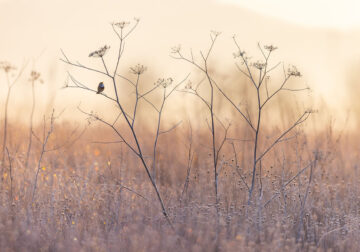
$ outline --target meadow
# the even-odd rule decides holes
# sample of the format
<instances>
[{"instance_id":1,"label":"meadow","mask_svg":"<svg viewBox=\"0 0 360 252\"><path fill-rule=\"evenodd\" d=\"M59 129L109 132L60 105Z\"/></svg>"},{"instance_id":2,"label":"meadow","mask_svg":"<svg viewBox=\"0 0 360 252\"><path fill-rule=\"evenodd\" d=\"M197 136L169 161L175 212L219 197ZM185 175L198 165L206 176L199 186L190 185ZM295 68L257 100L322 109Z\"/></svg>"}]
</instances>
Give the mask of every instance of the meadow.
<instances>
[{"instance_id":1,"label":"meadow","mask_svg":"<svg viewBox=\"0 0 360 252\"><path fill-rule=\"evenodd\" d=\"M89 54L89 60L98 60L100 68L94 68L83 65L62 52L62 61L74 69L101 75L108 80L103 91L95 83L89 84L70 70L63 91L78 90L92 99L100 99L111 106L107 109L87 110L81 103L76 111L84 117L84 124L78 125L68 120L60 120L63 114L56 108L49 108L50 112L35 120L31 112L29 123L18 123L9 119L7 113L17 113L4 102L2 109L2 148L0 196L0 251L282 251L358 251L360 247L360 193L357 132L334 129L333 124L322 121L321 110L300 104L307 103L309 87L303 86L297 67L270 62L270 56L278 50L274 45L258 45L261 59L254 61L240 48L238 40L234 37L234 60L239 71L226 77L219 75L210 57L220 33L211 32L209 46L198 54L176 46L171 51L175 63L180 61L193 67L192 75L185 73L182 79L163 76L149 84L143 74L148 70L142 65L129 66L129 71L124 75L118 71L126 40L136 28L139 20L132 24L121 22L112 24L119 46L105 46ZM41 80L41 72L32 71L28 74L26 68L12 68L10 64L3 62L0 66L9 92L18 80L16 76L29 75L27 81L34 85ZM115 55L110 65L107 55L111 53Z\"/></svg>"}]
</instances>

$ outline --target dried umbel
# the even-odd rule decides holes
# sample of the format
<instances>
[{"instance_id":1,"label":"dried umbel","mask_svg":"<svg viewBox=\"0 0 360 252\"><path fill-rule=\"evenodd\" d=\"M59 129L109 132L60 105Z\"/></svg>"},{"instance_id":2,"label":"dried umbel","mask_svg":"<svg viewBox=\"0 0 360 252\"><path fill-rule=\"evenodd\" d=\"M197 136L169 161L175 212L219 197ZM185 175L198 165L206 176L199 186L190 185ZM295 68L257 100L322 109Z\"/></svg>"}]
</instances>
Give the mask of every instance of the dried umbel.
<instances>
[{"instance_id":1,"label":"dried umbel","mask_svg":"<svg viewBox=\"0 0 360 252\"><path fill-rule=\"evenodd\" d=\"M153 84L157 86L163 86L161 87L166 88L172 84L173 80L172 78L166 78L168 79L162 78L160 78L157 80L158 81Z\"/></svg>"},{"instance_id":2,"label":"dried umbel","mask_svg":"<svg viewBox=\"0 0 360 252\"><path fill-rule=\"evenodd\" d=\"M259 61L252 63L252 66L260 70L264 69L266 67L266 63L264 62Z\"/></svg>"},{"instance_id":3,"label":"dried umbel","mask_svg":"<svg viewBox=\"0 0 360 252\"><path fill-rule=\"evenodd\" d=\"M89 56L90 57L99 57L99 58L103 57L110 48L111 47L106 45L100 48L100 49L90 53Z\"/></svg>"},{"instance_id":4,"label":"dried umbel","mask_svg":"<svg viewBox=\"0 0 360 252\"><path fill-rule=\"evenodd\" d=\"M246 52L244 51L238 50L237 52L233 53L234 58L243 57L245 56Z\"/></svg>"},{"instance_id":5,"label":"dried umbel","mask_svg":"<svg viewBox=\"0 0 360 252\"><path fill-rule=\"evenodd\" d=\"M181 49L181 45L177 45L179 46L175 46L171 48L171 53L175 54L180 53Z\"/></svg>"},{"instance_id":6,"label":"dried umbel","mask_svg":"<svg viewBox=\"0 0 360 252\"><path fill-rule=\"evenodd\" d=\"M130 67L130 72L136 75L140 75L144 73L147 69L148 68L143 65L139 64L135 65L134 67Z\"/></svg>"},{"instance_id":7,"label":"dried umbel","mask_svg":"<svg viewBox=\"0 0 360 252\"><path fill-rule=\"evenodd\" d=\"M274 51L275 50L279 48L273 45L265 45L264 48L270 52Z\"/></svg>"},{"instance_id":8,"label":"dried umbel","mask_svg":"<svg viewBox=\"0 0 360 252\"><path fill-rule=\"evenodd\" d=\"M191 81L189 80L185 86L185 89L189 89L192 90L193 89L193 85Z\"/></svg>"},{"instance_id":9,"label":"dried umbel","mask_svg":"<svg viewBox=\"0 0 360 252\"><path fill-rule=\"evenodd\" d=\"M89 125L94 122L98 121L100 119L99 115L95 112L94 111L90 111L90 112L87 118L86 119L88 123L88 125Z\"/></svg>"},{"instance_id":10,"label":"dried umbel","mask_svg":"<svg viewBox=\"0 0 360 252\"><path fill-rule=\"evenodd\" d=\"M16 67L12 66L9 62L3 61L1 62L0 63L0 70L1 68L4 72L8 73L13 70L16 70Z\"/></svg>"},{"instance_id":11,"label":"dried umbel","mask_svg":"<svg viewBox=\"0 0 360 252\"><path fill-rule=\"evenodd\" d=\"M216 37L220 35L221 33L222 32L212 30L211 33L212 35Z\"/></svg>"},{"instance_id":12,"label":"dried umbel","mask_svg":"<svg viewBox=\"0 0 360 252\"><path fill-rule=\"evenodd\" d=\"M112 25L122 30L123 29L129 25L131 23L128 21L121 21L117 22L113 22ZM140 18L136 18L135 16L134 20L137 24L138 22L139 24Z\"/></svg>"},{"instance_id":13,"label":"dried umbel","mask_svg":"<svg viewBox=\"0 0 360 252\"><path fill-rule=\"evenodd\" d=\"M287 72L288 76L301 77L301 74L298 70L296 66L292 65L288 68Z\"/></svg>"},{"instance_id":14,"label":"dried umbel","mask_svg":"<svg viewBox=\"0 0 360 252\"><path fill-rule=\"evenodd\" d=\"M35 71L31 71L29 81L34 82L38 80L41 82L43 81L40 79L41 74L39 72Z\"/></svg>"},{"instance_id":15,"label":"dried umbel","mask_svg":"<svg viewBox=\"0 0 360 252\"><path fill-rule=\"evenodd\" d=\"M113 25L121 29L123 29L128 25L131 23L126 21L121 21L119 22L114 22Z\"/></svg>"}]
</instances>

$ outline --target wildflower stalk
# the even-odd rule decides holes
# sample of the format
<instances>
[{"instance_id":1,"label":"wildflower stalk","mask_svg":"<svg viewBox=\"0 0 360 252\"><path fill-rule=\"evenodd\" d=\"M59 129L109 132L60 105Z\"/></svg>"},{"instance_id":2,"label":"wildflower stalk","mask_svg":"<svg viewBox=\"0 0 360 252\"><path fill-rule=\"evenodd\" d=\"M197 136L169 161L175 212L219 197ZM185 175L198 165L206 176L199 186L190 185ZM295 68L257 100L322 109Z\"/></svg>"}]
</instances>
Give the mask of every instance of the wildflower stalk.
<instances>
[{"instance_id":1,"label":"wildflower stalk","mask_svg":"<svg viewBox=\"0 0 360 252\"><path fill-rule=\"evenodd\" d=\"M218 178L219 174L218 167L218 160L219 154L223 145L217 146L216 140L217 132L215 126L215 121L214 88L215 85L209 71L208 64L208 60L211 53L215 44L216 40L220 34L219 32L213 32L210 34L211 42L210 46L205 55L201 50L200 53L202 60L202 64L197 63L194 59L192 52L191 53L191 58L188 58L183 55L180 47L174 47L172 50L172 57L175 59L183 60L189 63L194 66L204 74L210 89L210 97L208 101L203 97L199 94L198 90L199 84L195 89L191 85L185 88L189 90L182 91L184 92L192 94L198 97L205 104L208 109L210 118L210 122L211 140L212 144L211 148L212 154L213 171L214 181L214 194L215 198L216 220L216 250L218 249L219 243L220 221L220 203L218 185ZM226 130L225 132L225 136L224 140L226 140Z\"/></svg>"},{"instance_id":2,"label":"wildflower stalk","mask_svg":"<svg viewBox=\"0 0 360 252\"><path fill-rule=\"evenodd\" d=\"M40 73L33 71L31 72L31 76L29 80L31 82L32 94L32 104L30 117L29 132L29 140L26 157L25 166L27 169L29 160L31 149L32 144L33 126L33 122L35 107L36 98L35 95L35 83L36 81L40 81L41 84L42 82L42 80L38 78L40 78Z\"/></svg>"},{"instance_id":3,"label":"wildflower stalk","mask_svg":"<svg viewBox=\"0 0 360 252\"><path fill-rule=\"evenodd\" d=\"M6 151L8 159L9 164L9 168L10 184L10 202L13 203L13 177L12 160L13 160L10 156L10 154L8 149L6 146Z\"/></svg>"},{"instance_id":4,"label":"wildflower stalk","mask_svg":"<svg viewBox=\"0 0 360 252\"><path fill-rule=\"evenodd\" d=\"M157 146L158 140L160 135L168 132L173 129L177 127L181 122L177 124L169 130L164 131L160 131L161 129L161 118L166 100L169 98L169 97L176 89L182 82L179 83L169 91L167 91L168 87L172 84L173 81L170 77L166 80L162 78L160 79L154 84L161 87L163 87L163 91L161 104L159 109L157 110L158 116L157 125L154 143L153 146L153 159L152 176L155 181L156 181L156 162Z\"/></svg>"},{"instance_id":5,"label":"wildflower stalk","mask_svg":"<svg viewBox=\"0 0 360 252\"><path fill-rule=\"evenodd\" d=\"M159 109L151 102L145 96L156 90L160 86L156 86L143 94L140 93L138 88L141 75L146 71L146 67L139 64L130 68L130 72L136 75L136 83L118 74L119 63L123 53L125 40L134 30L138 26L139 20L135 19L136 23L126 32L126 26L130 23L124 22L113 23L112 27L119 40L119 47L115 63L114 71L111 73L104 59L104 56L110 47L106 46L102 47L101 49L90 54L89 56L101 58L105 71L92 68L85 66L77 62L75 63L68 59L64 52L62 52L64 57L62 61L70 65L87 70L102 74L108 78L112 86L114 97L112 97L103 92L101 95L115 103L120 111L114 122L111 123L102 119L94 113L89 113L84 111L79 108L79 110L93 119L99 121L112 129L120 138L122 143L124 143L139 159L144 168L154 190L161 208L161 212L172 229L173 227L154 177L151 173L149 165L145 161L144 155L135 126L136 117L138 110L138 104L141 99L145 100L153 108L158 112L158 125L155 137L153 161L153 169L155 169L154 163L156 162L156 146L158 138L161 133L160 128L160 121L164 104L169 95L174 91L176 87L180 85L183 81L178 84L170 92L166 94L166 89L163 98L163 103L160 109ZM123 78L135 88L135 105L131 116L126 111L122 102L120 101L118 88L117 77ZM135 143L135 147L131 142L125 138L115 125L119 118L123 118L127 127L131 133L131 140ZM66 88L77 88L96 93L96 90L91 88L75 79L72 75L68 74L73 84L74 85L67 85Z\"/></svg>"},{"instance_id":6,"label":"wildflower stalk","mask_svg":"<svg viewBox=\"0 0 360 252\"><path fill-rule=\"evenodd\" d=\"M285 86L291 77L301 77L300 73L295 66L291 66L286 72L284 68L284 80L275 91L269 92L266 81L270 73L280 65L279 63L269 68L269 59L272 53L277 47L270 45L263 48L258 44L259 49L263 57L263 61L258 61L251 63L246 53L241 50L234 36L233 39L238 51L232 55L236 58L240 58L241 62L245 69L236 64L238 70L248 78L256 93L255 99L257 104L256 119L254 124L248 111L243 111L222 88L208 72L207 59L216 40L211 36L212 43L206 57L201 53L204 63L204 67L195 62L192 52L190 57L187 58L183 56L180 46L172 48L173 58L183 60L191 64L204 73L209 83L210 91L210 101L208 102L198 94L197 88L191 88L191 93L197 96L203 101L210 111L211 119L211 127L213 144L213 154L216 147L215 138L215 133L213 121L214 116L213 97L215 87L220 93L240 115L254 134L253 147L251 174L251 182L249 185L244 181L248 189L248 205L250 205L252 198L255 186L257 170L258 165L267 153L278 143L282 141L287 134L297 126L307 120L309 116L313 111L307 110L292 124L280 134L281 135L262 152L259 149L262 124L263 110L266 105L281 91L287 91L294 92L308 90L309 88L292 89ZM215 186L215 193L217 196L217 160L214 154ZM257 72L252 70L252 68L256 68ZM261 95L266 91L266 96Z\"/></svg>"},{"instance_id":7,"label":"wildflower stalk","mask_svg":"<svg viewBox=\"0 0 360 252\"><path fill-rule=\"evenodd\" d=\"M8 117L8 106L11 93L12 89L13 86L11 85L10 84L8 73L6 73L6 77L8 86L7 94L5 102L4 120L4 126L3 141L3 145L2 154L3 152L2 159L2 163L4 163L5 153L7 137L7 133Z\"/></svg>"},{"instance_id":8,"label":"wildflower stalk","mask_svg":"<svg viewBox=\"0 0 360 252\"><path fill-rule=\"evenodd\" d=\"M38 161L37 168L34 181L32 195L32 199L31 201L33 204L35 196L37 187L38 176L41 169L41 163L44 155L47 150L46 149L46 148L49 138L51 135L53 131L54 127L54 122L56 118L55 118L54 114L54 110L53 110L50 118L50 122L49 129L46 135L45 136L46 126L46 120L44 115L43 122L43 127L44 133L43 135L42 146L39 159Z\"/></svg>"},{"instance_id":9,"label":"wildflower stalk","mask_svg":"<svg viewBox=\"0 0 360 252\"><path fill-rule=\"evenodd\" d=\"M239 52L234 54L235 57L240 57L243 65L245 65L245 70L243 70L237 65L239 70L246 76L248 77L256 90L257 111L256 126L252 128L255 135L254 139L252 172L248 198L248 204L250 206L255 186L256 171L259 164L264 156L294 128L305 121L312 111L307 110L299 117L297 121L284 131L282 133L275 141L260 154L258 149L260 141L259 137L261 130L261 119L263 110L266 104L278 94L281 90L294 91L302 91L309 88L297 89L291 89L285 88L285 86L291 77L300 77L301 75L299 71L293 66L287 70L287 74L284 69L284 80L278 88L270 94L266 83L264 83L270 72L279 66L279 63L268 69L269 59L273 51L277 49L277 47L270 45L263 48L258 43L258 47L263 57L263 61L258 61L251 64L243 51L242 52L234 36L233 38L234 42ZM252 72L251 67L255 68L258 72L259 76L257 80L255 80L253 70ZM261 94L264 86L266 93L266 97L262 98ZM267 53L263 50L267 50Z\"/></svg>"},{"instance_id":10,"label":"wildflower stalk","mask_svg":"<svg viewBox=\"0 0 360 252\"><path fill-rule=\"evenodd\" d=\"M0 69L1 69L5 72L7 84L7 94L5 102L4 121L4 131L3 135L2 154L2 164L4 164L5 158L5 153L7 141L8 127L8 112L9 104L12 88L14 87L21 76L26 67L27 63L23 64L22 68L19 71L15 78L11 81L9 76L12 71L17 69L9 63L7 62L0 62Z\"/></svg>"}]
</instances>

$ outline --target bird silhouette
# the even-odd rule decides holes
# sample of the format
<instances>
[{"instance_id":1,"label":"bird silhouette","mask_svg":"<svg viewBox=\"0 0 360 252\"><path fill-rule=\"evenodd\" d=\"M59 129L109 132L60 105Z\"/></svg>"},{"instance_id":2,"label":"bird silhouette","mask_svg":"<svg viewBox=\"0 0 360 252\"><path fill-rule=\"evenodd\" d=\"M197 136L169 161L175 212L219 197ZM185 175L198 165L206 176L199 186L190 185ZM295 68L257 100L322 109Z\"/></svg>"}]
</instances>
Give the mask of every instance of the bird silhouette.
<instances>
[{"instance_id":1,"label":"bird silhouette","mask_svg":"<svg viewBox=\"0 0 360 252\"><path fill-rule=\"evenodd\" d=\"M104 84L103 82L100 82L98 86L98 89L97 94L99 94L104 91L104 87L105 89Z\"/></svg>"}]
</instances>

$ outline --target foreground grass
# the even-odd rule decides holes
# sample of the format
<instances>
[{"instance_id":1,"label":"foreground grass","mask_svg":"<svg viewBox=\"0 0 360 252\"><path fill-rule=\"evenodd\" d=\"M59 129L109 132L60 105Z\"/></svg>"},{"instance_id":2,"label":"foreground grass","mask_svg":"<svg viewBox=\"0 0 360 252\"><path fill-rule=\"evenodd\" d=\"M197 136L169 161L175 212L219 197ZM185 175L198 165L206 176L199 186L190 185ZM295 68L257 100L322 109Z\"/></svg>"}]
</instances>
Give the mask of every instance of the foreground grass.
<instances>
[{"instance_id":1,"label":"foreground grass","mask_svg":"<svg viewBox=\"0 0 360 252\"><path fill-rule=\"evenodd\" d=\"M159 152L157 180L175 230L172 230L162 215L155 198L154 192L135 156L120 144L104 144L92 143L98 139L98 132L102 131L102 138L111 137L110 133L101 128L92 128L74 144L46 153L41 166L35 199L31 198L38 157L42 146L35 142L27 170L24 165L26 154L26 139L19 130L12 138L12 144L9 148L12 166L11 175L8 159L3 165L0 199L0 251L212 251L216 250L215 237L219 235L219 250L227 251L358 251L360 247L360 183L357 163L358 147L352 142L353 136L344 136L340 140L325 132L313 137L299 136L295 139L281 144L264 160L261 171L263 194L259 194L259 181L255 199L250 206L247 202L248 191L244 182L250 179L250 167L247 163L251 154L246 142L234 142L237 150L236 160L230 143L221 159L220 186L220 231L216 232L216 214L211 171L211 156L206 146L207 137L200 131L196 131L190 169L188 163L189 144L184 137L185 131L178 130L163 138ZM62 125L50 142L50 147L60 145L71 133L71 126ZM314 159L315 153L318 158L313 167L312 178L309 184L310 167L284 187L289 180Z\"/></svg>"}]
</instances>

